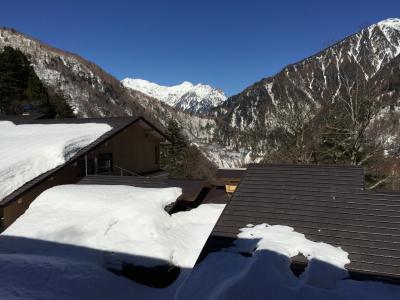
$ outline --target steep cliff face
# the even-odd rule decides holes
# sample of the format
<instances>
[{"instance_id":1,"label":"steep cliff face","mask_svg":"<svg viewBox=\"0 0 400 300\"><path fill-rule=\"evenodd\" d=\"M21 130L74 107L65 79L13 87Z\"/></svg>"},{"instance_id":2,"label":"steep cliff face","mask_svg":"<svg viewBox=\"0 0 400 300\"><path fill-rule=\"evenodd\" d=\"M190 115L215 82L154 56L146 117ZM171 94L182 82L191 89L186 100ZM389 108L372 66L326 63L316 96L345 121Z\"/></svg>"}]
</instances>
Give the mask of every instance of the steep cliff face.
<instances>
[{"instance_id":1,"label":"steep cliff face","mask_svg":"<svg viewBox=\"0 0 400 300\"><path fill-rule=\"evenodd\" d=\"M220 143L232 148L246 148L262 154L279 149L284 141L283 136L290 133L293 121L307 123L325 107L329 106L340 98L347 92L369 84L374 85L379 90L393 98L391 102L395 103L399 93L388 93L394 86L383 86L388 83L389 77L398 77L398 57L400 53L400 19L389 19L371 26L306 59L286 67L280 72L274 76L263 79L249 87L239 94L230 98L224 103L213 111L213 115L219 120L216 132ZM379 101L379 95L375 95Z\"/></svg>"},{"instance_id":2,"label":"steep cliff face","mask_svg":"<svg viewBox=\"0 0 400 300\"><path fill-rule=\"evenodd\" d=\"M172 91L167 87L149 85L147 81L141 92L134 88L126 88L119 81L96 65L74 54L53 48L17 32L5 29L0 29L0 49L7 46L19 49L29 58L37 75L46 86L64 97L78 116L87 117L100 116L136 115L145 113L164 125L172 118L178 122L192 143L198 145L205 155L220 166L236 167L280 152L291 145L301 132L301 139L312 136L311 126L323 126L335 113L339 116L347 113L345 98L361 92L378 106L379 110L367 129L371 134L370 139L381 139L387 153L397 151L399 143L400 85L400 19L389 19L368 27L353 35L310 57L285 67L277 75L262 79L239 94L225 100L217 90L200 86L193 95L193 85L185 84ZM213 95L210 103L199 106L199 95Z\"/></svg>"},{"instance_id":3,"label":"steep cliff face","mask_svg":"<svg viewBox=\"0 0 400 300\"><path fill-rule=\"evenodd\" d=\"M121 115L136 115L141 113L144 109L138 102L147 97L139 92L133 93L128 93L118 80L105 72L98 66L74 54L50 47L32 38L26 36L13 30L4 29L0 29L0 49L9 46L23 52L31 62L36 73L42 82L48 87L64 97L76 114L83 117Z\"/></svg>"},{"instance_id":4,"label":"steep cliff face","mask_svg":"<svg viewBox=\"0 0 400 300\"><path fill-rule=\"evenodd\" d=\"M207 146L213 142L215 123L212 118L204 117L199 117L170 106L161 101L136 90L125 88L118 80L95 64L84 59L77 55L60 50L44 44L39 41L13 30L2 28L0 32L0 50L7 46L17 49L24 53L31 63L38 77L52 94L62 95L78 117L122 116L126 115L135 116L143 114L165 126L170 118L176 119L183 128L185 133L193 143L197 144L208 157ZM226 153L223 148L218 148L222 154ZM216 162L225 162L217 159Z\"/></svg>"}]
</instances>

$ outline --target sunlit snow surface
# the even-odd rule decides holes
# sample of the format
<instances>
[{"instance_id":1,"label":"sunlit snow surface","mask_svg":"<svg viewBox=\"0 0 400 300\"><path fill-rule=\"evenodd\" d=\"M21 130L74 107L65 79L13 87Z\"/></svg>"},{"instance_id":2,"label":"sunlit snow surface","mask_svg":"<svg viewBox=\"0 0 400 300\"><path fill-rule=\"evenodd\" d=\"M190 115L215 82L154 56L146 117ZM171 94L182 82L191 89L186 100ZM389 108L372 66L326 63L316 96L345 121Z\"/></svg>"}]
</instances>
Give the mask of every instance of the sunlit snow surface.
<instances>
[{"instance_id":1,"label":"sunlit snow surface","mask_svg":"<svg viewBox=\"0 0 400 300\"><path fill-rule=\"evenodd\" d=\"M222 104L227 98L223 92L208 85L200 84L195 85L186 81L178 85L172 86L162 86L142 79L126 78L121 81L124 86L141 92L147 95L157 99L173 107L176 107L186 111L196 112L201 111L205 111L211 108Z\"/></svg>"},{"instance_id":2,"label":"sunlit snow surface","mask_svg":"<svg viewBox=\"0 0 400 300\"><path fill-rule=\"evenodd\" d=\"M292 228L288 226L260 224L255 226L251 225L245 228L240 229L237 240L235 250L249 253L255 250L267 250L282 254L288 257L293 257L299 254L302 254L309 259L316 259L333 265L344 270L345 265L349 263L348 254L340 248L334 247L326 243L320 242L316 242L309 240L302 234L297 232Z\"/></svg>"},{"instance_id":3,"label":"sunlit snow surface","mask_svg":"<svg viewBox=\"0 0 400 300\"><path fill-rule=\"evenodd\" d=\"M191 211L177 213L171 216L163 208L173 202L181 195L181 188L140 188L128 186L84 185L66 185L55 187L44 192L33 202L29 208L13 225L3 232L2 236L10 236L83 247L96 250L97 252L89 253L90 259L114 262L115 260L133 263L137 265L152 266L166 263L189 268L193 266L201 249L211 230L210 225L215 223L224 205L207 204ZM46 250L47 254L65 256L64 248L56 246L50 243ZM40 254L43 250L41 245L37 248L22 249L34 254ZM12 245L0 245L0 249L7 249L13 252ZM77 251L72 253L75 258L80 258L81 253ZM16 245L15 251L21 251L20 245Z\"/></svg>"},{"instance_id":4,"label":"sunlit snow surface","mask_svg":"<svg viewBox=\"0 0 400 300\"><path fill-rule=\"evenodd\" d=\"M194 269L186 282L179 291L176 299L272 299L276 300L309 299L400 299L400 286L391 285L377 282L363 282L346 279L347 273L344 267L349 261L347 253L341 249L325 243L319 243L308 240L304 235L295 231L289 226L260 224L255 226L251 225L241 229L235 246L220 252L211 254ZM300 277L295 277L290 268L290 258L299 254L304 254L309 260L309 265Z\"/></svg>"},{"instance_id":5,"label":"sunlit snow surface","mask_svg":"<svg viewBox=\"0 0 400 300\"><path fill-rule=\"evenodd\" d=\"M0 200L27 182L44 173L64 163L81 149L91 143L103 134L112 128L106 124L53 124L15 125L14 123L6 121L0 121Z\"/></svg>"},{"instance_id":6,"label":"sunlit snow surface","mask_svg":"<svg viewBox=\"0 0 400 300\"><path fill-rule=\"evenodd\" d=\"M169 215L164 211L164 207L175 200L181 193L180 188L148 189L123 186L66 185L53 188L41 194L24 215L0 236L0 299L182 299L400 299L400 287L376 282L359 282L341 279L347 274L343 266L349 262L346 252L339 248L307 240L304 235L286 226L250 225L239 230L236 245L209 256L191 270L205 242L223 209L224 205L204 204L192 210ZM155 265L161 262L182 266L181 274L171 286L160 289L148 287L109 272L106 267L124 262L148 265ZM309 267L299 279L290 271L290 257L301 252L311 260ZM241 254L247 252L247 257Z\"/></svg>"}]
</instances>

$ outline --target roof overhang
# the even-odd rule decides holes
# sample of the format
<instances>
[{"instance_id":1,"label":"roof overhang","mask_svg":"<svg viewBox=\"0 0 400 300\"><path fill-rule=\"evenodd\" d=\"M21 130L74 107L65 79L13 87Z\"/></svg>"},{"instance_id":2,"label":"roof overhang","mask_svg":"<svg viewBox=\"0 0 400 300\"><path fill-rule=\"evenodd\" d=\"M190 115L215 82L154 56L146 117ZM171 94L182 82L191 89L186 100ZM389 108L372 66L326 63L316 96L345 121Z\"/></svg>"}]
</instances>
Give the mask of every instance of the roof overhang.
<instances>
[{"instance_id":1,"label":"roof overhang","mask_svg":"<svg viewBox=\"0 0 400 300\"><path fill-rule=\"evenodd\" d=\"M141 127L148 133L155 137L156 138L162 141L163 144L170 144L170 142L168 139L168 138L164 132L158 128L152 123L147 120L147 119L143 117L138 117L140 118L136 119L134 123L138 124Z\"/></svg>"}]
</instances>

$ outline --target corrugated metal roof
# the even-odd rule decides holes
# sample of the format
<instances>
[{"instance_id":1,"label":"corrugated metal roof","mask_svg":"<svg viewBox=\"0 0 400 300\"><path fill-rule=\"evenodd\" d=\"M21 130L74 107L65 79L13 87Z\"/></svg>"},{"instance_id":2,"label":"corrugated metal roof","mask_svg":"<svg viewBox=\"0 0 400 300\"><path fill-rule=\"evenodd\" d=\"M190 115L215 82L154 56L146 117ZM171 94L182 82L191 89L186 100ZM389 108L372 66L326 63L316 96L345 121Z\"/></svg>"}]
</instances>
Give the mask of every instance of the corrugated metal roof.
<instances>
[{"instance_id":1,"label":"corrugated metal roof","mask_svg":"<svg viewBox=\"0 0 400 300\"><path fill-rule=\"evenodd\" d=\"M230 197L226 191L224 187L223 189L216 187L212 187L202 202L202 204L214 203L215 204L227 204L229 201Z\"/></svg>"},{"instance_id":2,"label":"corrugated metal roof","mask_svg":"<svg viewBox=\"0 0 400 300\"><path fill-rule=\"evenodd\" d=\"M26 124L76 124L95 123L108 124L113 128L101 136L96 140L87 146L81 149L71 158L65 163L43 174L28 182L0 201L0 207L5 205L11 201L13 201L19 197L41 181L50 177L56 172L77 159L84 154L112 137L134 123L141 121L145 123L148 126L152 127L159 135L164 136L164 134L160 129L155 127L143 117L120 117L98 118L77 118L55 119L37 119L25 118L23 116L16 118L19 120L14 122L19 125Z\"/></svg>"},{"instance_id":3,"label":"corrugated metal roof","mask_svg":"<svg viewBox=\"0 0 400 300\"><path fill-rule=\"evenodd\" d=\"M47 116L44 114L32 114L28 115L0 115L0 121L10 121L16 124L24 124L28 122L45 118Z\"/></svg>"},{"instance_id":4,"label":"corrugated metal roof","mask_svg":"<svg viewBox=\"0 0 400 300\"><path fill-rule=\"evenodd\" d=\"M234 168L228 169L221 168L217 170L216 174L216 178L219 179L240 179L245 176L246 170L245 168L235 169Z\"/></svg>"},{"instance_id":5,"label":"corrugated metal roof","mask_svg":"<svg viewBox=\"0 0 400 300\"><path fill-rule=\"evenodd\" d=\"M348 252L351 262L347 267L349 271L353 273L396 278L400 278L400 194L368 192L364 190L364 176L363 169L358 167L328 166L266 165L250 165L245 176L223 212L203 250L202 257L209 253L227 246L235 239L239 229L244 227L248 224L255 224L266 223L272 225L287 225L304 234L311 240L324 242L341 247ZM294 258L294 263L305 263L298 261Z\"/></svg>"}]
</instances>

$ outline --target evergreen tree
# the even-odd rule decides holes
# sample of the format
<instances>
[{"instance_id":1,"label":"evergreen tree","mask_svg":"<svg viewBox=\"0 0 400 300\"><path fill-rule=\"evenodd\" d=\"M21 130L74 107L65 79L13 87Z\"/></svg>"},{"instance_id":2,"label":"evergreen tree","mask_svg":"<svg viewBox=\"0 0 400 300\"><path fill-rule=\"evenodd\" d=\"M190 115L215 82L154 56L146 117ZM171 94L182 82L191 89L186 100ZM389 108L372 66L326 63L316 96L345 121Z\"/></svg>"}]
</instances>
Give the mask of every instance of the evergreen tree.
<instances>
[{"instance_id":1,"label":"evergreen tree","mask_svg":"<svg viewBox=\"0 0 400 300\"><path fill-rule=\"evenodd\" d=\"M168 123L166 131L166 134L170 142L170 145L163 146L161 153L161 167L168 171L172 177L181 178L185 178L206 179L211 182L215 180L214 175L217 167L204 156L196 145L191 145L187 138L182 134L182 129L175 120L171 119Z\"/></svg>"},{"instance_id":2,"label":"evergreen tree","mask_svg":"<svg viewBox=\"0 0 400 300\"><path fill-rule=\"evenodd\" d=\"M29 65L27 65L23 55L18 51L16 51L10 47L5 47L3 52L0 53L0 112L4 114L16 114L16 103L21 101L24 97L25 89L26 91L29 75Z\"/></svg>"},{"instance_id":3,"label":"evergreen tree","mask_svg":"<svg viewBox=\"0 0 400 300\"><path fill-rule=\"evenodd\" d=\"M162 167L169 171L173 177L185 177L185 163L186 149L188 148L189 144L187 140L183 134L182 135L181 129L178 124L175 120L171 119L168 123L166 130L166 134L171 144L166 146L162 150L161 159L161 163Z\"/></svg>"},{"instance_id":4,"label":"evergreen tree","mask_svg":"<svg viewBox=\"0 0 400 300\"><path fill-rule=\"evenodd\" d=\"M73 116L72 111L63 98L59 96L50 97L45 87L38 77L26 56L20 51L6 46L0 54L0 114L20 114L27 110L30 112L37 112L44 113L52 117L69 117Z\"/></svg>"}]
</instances>

